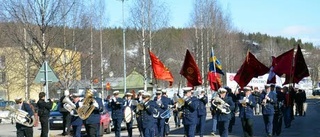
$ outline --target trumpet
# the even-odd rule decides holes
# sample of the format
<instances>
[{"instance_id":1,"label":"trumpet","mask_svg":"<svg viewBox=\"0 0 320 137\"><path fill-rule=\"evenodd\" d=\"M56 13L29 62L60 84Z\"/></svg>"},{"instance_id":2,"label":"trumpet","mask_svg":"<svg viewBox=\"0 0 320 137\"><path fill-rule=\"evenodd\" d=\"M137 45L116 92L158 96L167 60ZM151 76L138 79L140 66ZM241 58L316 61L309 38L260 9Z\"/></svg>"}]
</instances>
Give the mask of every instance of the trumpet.
<instances>
[{"instance_id":1,"label":"trumpet","mask_svg":"<svg viewBox=\"0 0 320 137\"><path fill-rule=\"evenodd\" d=\"M168 109L167 110L160 114L160 118L164 119L172 117L171 116L171 111L172 110Z\"/></svg>"}]
</instances>

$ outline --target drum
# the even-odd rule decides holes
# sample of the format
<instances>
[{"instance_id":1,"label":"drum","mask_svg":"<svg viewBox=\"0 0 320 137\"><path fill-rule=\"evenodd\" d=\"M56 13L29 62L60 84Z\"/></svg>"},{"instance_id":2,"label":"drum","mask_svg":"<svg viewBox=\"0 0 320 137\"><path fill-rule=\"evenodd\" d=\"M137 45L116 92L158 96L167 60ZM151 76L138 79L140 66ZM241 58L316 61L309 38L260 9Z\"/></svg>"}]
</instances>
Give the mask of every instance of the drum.
<instances>
[{"instance_id":1,"label":"drum","mask_svg":"<svg viewBox=\"0 0 320 137\"><path fill-rule=\"evenodd\" d=\"M128 106L127 105L124 109L124 120L126 123L130 123L133 117L133 113L130 107Z\"/></svg>"}]
</instances>

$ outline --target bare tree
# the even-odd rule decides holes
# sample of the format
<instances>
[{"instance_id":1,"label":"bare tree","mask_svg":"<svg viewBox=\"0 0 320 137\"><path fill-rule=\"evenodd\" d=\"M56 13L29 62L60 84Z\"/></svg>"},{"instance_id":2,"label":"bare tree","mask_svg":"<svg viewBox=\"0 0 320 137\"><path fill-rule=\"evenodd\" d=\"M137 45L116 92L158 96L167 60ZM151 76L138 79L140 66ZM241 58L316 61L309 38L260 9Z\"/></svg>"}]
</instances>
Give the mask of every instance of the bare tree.
<instances>
[{"instance_id":1,"label":"bare tree","mask_svg":"<svg viewBox=\"0 0 320 137\"><path fill-rule=\"evenodd\" d=\"M137 33L138 39L138 45L142 48L140 52L142 52L143 62L138 64L143 64L143 69L145 80L145 88L146 90L147 78L148 78L147 73L147 64L151 63L147 63L147 59L146 50L147 46L151 51L152 47L157 47L157 43L153 43L152 41L155 36L156 36L156 32L161 28L166 26L168 22L168 18L169 12L166 8L165 4L158 1L152 0L136 0L132 6L130 12L130 26L139 30L140 30L138 35ZM161 51L161 48L155 48L155 51ZM150 77L152 77L152 71L149 72L151 73Z\"/></svg>"}]
</instances>

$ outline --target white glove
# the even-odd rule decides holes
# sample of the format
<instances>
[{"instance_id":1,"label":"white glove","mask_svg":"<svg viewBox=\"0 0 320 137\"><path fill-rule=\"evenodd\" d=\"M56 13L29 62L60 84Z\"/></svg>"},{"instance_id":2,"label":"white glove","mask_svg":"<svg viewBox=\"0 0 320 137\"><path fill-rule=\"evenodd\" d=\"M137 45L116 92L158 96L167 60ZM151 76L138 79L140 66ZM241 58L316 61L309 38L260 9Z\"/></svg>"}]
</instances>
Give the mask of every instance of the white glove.
<instances>
[{"instance_id":1,"label":"white glove","mask_svg":"<svg viewBox=\"0 0 320 137\"><path fill-rule=\"evenodd\" d=\"M99 108L99 103L98 105L97 101L93 101L93 105L97 108Z\"/></svg>"},{"instance_id":2,"label":"white glove","mask_svg":"<svg viewBox=\"0 0 320 137\"><path fill-rule=\"evenodd\" d=\"M82 107L83 106L83 102L79 102L79 107Z\"/></svg>"},{"instance_id":3,"label":"white glove","mask_svg":"<svg viewBox=\"0 0 320 137\"><path fill-rule=\"evenodd\" d=\"M229 107L231 106L227 103L225 103L225 106Z\"/></svg>"},{"instance_id":4,"label":"white glove","mask_svg":"<svg viewBox=\"0 0 320 137\"><path fill-rule=\"evenodd\" d=\"M70 113L70 115L74 115L74 111L72 110Z\"/></svg>"},{"instance_id":5,"label":"white glove","mask_svg":"<svg viewBox=\"0 0 320 137\"><path fill-rule=\"evenodd\" d=\"M222 109L221 110L222 113L226 113L227 110L224 108Z\"/></svg>"},{"instance_id":6,"label":"white glove","mask_svg":"<svg viewBox=\"0 0 320 137\"><path fill-rule=\"evenodd\" d=\"M245 101L246 102L248 103L249 101L248 97Z\"/></svg>"}]
</instances>

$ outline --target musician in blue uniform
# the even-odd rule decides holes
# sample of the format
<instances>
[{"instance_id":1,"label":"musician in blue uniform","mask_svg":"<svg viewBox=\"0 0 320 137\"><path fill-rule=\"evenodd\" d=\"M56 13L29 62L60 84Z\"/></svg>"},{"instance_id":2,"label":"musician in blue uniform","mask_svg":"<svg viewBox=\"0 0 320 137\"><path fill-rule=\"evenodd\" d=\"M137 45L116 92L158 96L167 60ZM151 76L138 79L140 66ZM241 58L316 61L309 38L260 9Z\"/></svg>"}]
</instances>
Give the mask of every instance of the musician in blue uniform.
<instances>
[{"instance_id":1,"label":"musician in blue uniform","mask_svg":"<svg viewBox=\"0 0 320 137\"><path fill-rule=\"evenodd\" d=\"M103 111L103 107L104 107L102 103L102 99L97 96L98 93L93 91L89 89L87 92L92 92L92 93L94 97L93 102L91 102L94 107L94 109L87 119L83 120L87 134L88 137L95 137L99 136L100 117L100 113ZM79 106L81 107L83 105L81 105L82 103L81 102Z\"/></svg>"},{"instance_id":2,"label":"musician in blue uniform","mask_svg":"<svg viewBox=\"0 0 320 137\"><path fill-rule=\"evenodd\" d=\"M274 105L277 101L277 98L275 93L273 92L271 92L270 84L266 84L265 87L265 92L262 93L260 97L262 109L263 118L265 126L265 130L267 134L268 137L271 137L272 135L273 124L274 112Z\"/></svg>"},{"instance_id":3,"label":"musician in blue uniform","mask_svg":"<svg viewBox=\"0 0 320 137\"><path fill-rule=\"evenodd\" d=\"M161 88L157 88L156 94L156 98L155 96L154 101L155 101L157 105L156 107L160 115L157 117L155 132L157 137L162 137L164 134L165 119L161 117L160 116L161 114L165 113L166 110L168 110L168 104L169 104L168 100L164 97L162 95L162 90Z\"/></svg>"},{"instance_id":4,"label":"musician in blue uniform","mask_svg":"<svg viewBox=\"0 0 320 137\"><path fill-rule=\"evenodd\" d=\"M198 96L199 105L197 110L198 112L198 122L197 126L196 130L197 128L197 133L199 133L199 136L202 137L203 137L204 133L205 122L207 114L206 109L206 104L208 103L208 99L207 97L204 89L202 89L201 88L200 93Z\"/></svg>"},{"instance_id":5,"label":"musician in blue uniform","mask_svg":"<svg viewBox=\"0 0 320 137\"><path fill-rule=\"evenodd\" d=\"M274 106L275 110L273 122L273 135L279 136L281 134L282 130L282 124L284 108L283 104L284 104L285 97L285 93L283 91L282 87L278 85L275 88L276 93L277 101Z\"/></svg>"},{"instance_id":6,"label":"musician in blue uniform","mask_svg":"<svg viewBox=\"0 0 320 137\"><path fill-rule=\"evenodd\" d=\"M79 108L80 96L79 94L75 93L72 94L73 102L75 105L77 107L70 112L71 116L71 123L72 127L74 134L73 132L73 137L81 137L81 130L83 122L83 121L78 115L76 110Z\"/></svg>"},{"instance_id":7,"label":"musician in blue uniform","mask_svg":"<svg viewBox=\"0 0 320 137\"><path fill-rule=\"evenodd\" d=\"M125 95L124 107L128 107L132 110L130 111L135 110L136 107L134 103L133 104L132 96L133 94L129 92L128 91ZM132 118L129 123L129 120L126 124L128 135L128 137L132 137ZM131 113L132 115L132 112Z\"/></svg>"},{"instance_id":8,"label":"musician in blue uniform","mask_svg":"<svg viewBox=\"0 0 320 137\"><path fill-rule=\"evenodd\" d=\"M28 103L22 101L22 98L20 97L15 99L17 109L27 112L28 114L25 118L25 120L23 121L16 122L16 127L17 131L16 133L17 137L33 137L33 124L31 124L33 119L32 118L34 115L34 113L31 107ZM26 124L18 123L21 122L25 123ZM26 125L30 125L31 126L26 126Z\"/></svg>"},{"instance_id":9,"label":"musician in blue uniform","mask_svg":"<svg viewBox=\"0 0 320 137\"><path fill-rule=\"evenodd\" d=\"M219 97L224 101L222 102L218 102L215 100L214 99L214 104L221 107L221 109L217 109L217 125L219 133L221 137L227 137L228 135L228 130L229 124L231 117L230 110L234 109L235 106L233 100L232 102L232 98L227 96L226 94L227 90L224 88L219 88L218 91ZM217 108L219 108L218 106Z\"/></svg>"},{"instance_id":10,"label":"musician in blue uniform","mask_svg":"<svg viewBox=\"0 0 320 137\"><path fill-rule=\"evenodd\" d=\"M140 110L136 108L135 110L136 114L137 125L139 132L139 137L142 137L143 135L142 123L141 110ZM136 100L138 103L142 103L143 99L142 98L142 92L143 94L144 90L139 90L138 93Z\"/></svg>"},{"instance_id":11,"label":"musician in blue uniform","mask_svg":"<svg viewBox=\"0 0 320 137\"><path fill-rule=\"evenodd\" d=\"M192 92L191 94L192 88L190 87L185 87L184 89L183 87L184 95L183 99L184 101L184 105L182 106L183 116L183 122L182 120L184 127L185 135L188 137L194 137L195 135L196 126L198 119L197 108L199 104L198 99L194 96L192 96Z\"/></svg>"},{"instance_id":12,"label":"musician in blue uniform","mask_svg":"<svg viewBox=\"0 0 320 137\"><path fill-rule=\"evenodd\" d=\"M239 112L240 110L239 116L241 119L242 126L244 135L244 137L253 137L253 125L254 109L256 105L256 100L255 96L252 95L252 89L249 87L244 87L244 96L241 96L239 102Z\"/></svg>"},{"instance_id":13,"label":"musician in blue uniform","mask_svg":"<svg viewBox=\"0 0 320 137\"><path fill-rule=\"evenodd\" d=\"M147 92L144 92L143 95L143 100L141 104L142 106L141 112L142 126L141 124L143 131L143 136L146 137L154 137L155 133L155 122L156 120L153 115L156 113L158 113L156 108L157 104L152 100L149 98L151 98L151 94Z\"/></svg>"},{"instance_id":14,"label":"musician in blue uniform","mask_svg":"<svg viewBox=\"0 0 320 137\"><path fill-rule=\"evenodd\" d=\"M115 91L113 92L113 96L110 100L110 104L109 102L111 109L112 107L112 118L115 132L115 136L118 137L120 137L121 127L121 123L124 117L123 111L124 105L123 99L118 96L119 95L119 91Z\"/></svg>"},{"instance_id":15,"label":"musician in blue uniform","mask_svg":"<svg viewBox=\"0 0 320 137\"><path fill-rule=\"evenodd\" d=\"M170 132L169 119L171 115L170 112L171 114L170 106L173 106L173 100L169 98L168 99L167 92L167 91L163 89L162 90L162 98L166 101L164 102L168 103L168 107L166 111L168 113L165 113L165 119L164 117L165 122L164 129L164 136L168 136L169 132Z\"/></svg>"}]
</instances>

